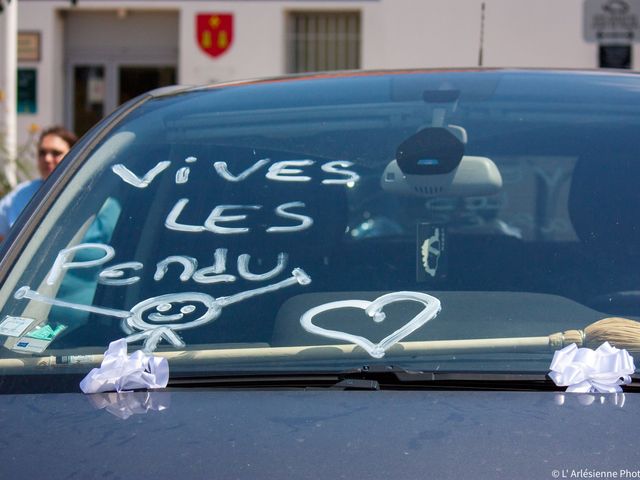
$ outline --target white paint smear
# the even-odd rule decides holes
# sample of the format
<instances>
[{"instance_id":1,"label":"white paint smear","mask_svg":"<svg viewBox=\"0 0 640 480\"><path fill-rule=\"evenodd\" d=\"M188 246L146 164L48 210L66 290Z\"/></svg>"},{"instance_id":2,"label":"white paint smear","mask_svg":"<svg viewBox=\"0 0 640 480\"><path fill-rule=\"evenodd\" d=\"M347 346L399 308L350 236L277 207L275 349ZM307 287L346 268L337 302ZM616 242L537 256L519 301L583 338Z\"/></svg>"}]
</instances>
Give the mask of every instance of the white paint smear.
<instances>
[{"instance_id":1,"label":"white paint smear","mask_svg":"<svg viewBox=\"0 0 640 480\"><path fill-rule=\"evenodd\" d=\"M153 180L156 176L171 165L171 161L161 161L141 178L139 177L122 164L117 164L112 167L112 171L120 177L125 182L137 188L146 188Z\"/></svg>"},{"instance_id":2,"label":"white paint smear","mask_svg":"<svg viewBox=\"0 0 640 480\"><path fill-rule=\"evenodd\" d=\"M322 165L321 168L324 172L342 175L348 177L341 179L326 179L322 181L323 184L332 185L339 185L359 182L360 178L358 174L349 170L340 170L335 167L347 168L353 166L353 162L347 161L333 161Z\"/></svg>"},{"instance_id":3,"label":"white paint smear","mask_svg":"<svg viewBox=\"0 0 640 480\"><path fill-rule=\"evenodd\" d=\"M289 233L301 231L308 229L313 225L313 219L308 216L287 211L287 209L294 208L305 208L305 203L299 201L282 204L278 206L275 210L276 213L279 217L299 221L300 225L284 226L276 226L267 228L267 233Z\"/></svg>"},{"instance_id":4,"label":"white paint smear","mask_svg":"<svg viewBox=\"0 0 640 480\"><path fill-rule=\"evenodd\" d=\"M286 267L288 256L287 254L282 252L278 254L277 265L271 270L262 274L254 274L249 271L249 264L252 257L248 254L243 254L238 257L237 263L238 273L243 279L251 281L264 281L269 280L279 275Z\"/></svg>"},{"instance_id":5,"label":"white paint smear","mask_svg":"<svg viewBox=\"0 0 640 480\"><path fill-rule=\"evenodd\" d=\"M219 176L228 181L233 182L239 182L244 180L252 174L270 162L268 158L259 160L253 165L237 175L233 175L228 169L227 163L222 161L216 162L214 163L214 167Z\"/></svg>"},{"instance_id":6,"label":"white paint smear","mask_svg":"<svg viewBox=\"0 0 640 480\"><path fill-rule=\"evenodd\" d=\"M304 171L298 168L290 168L293 167L301 167L313 165L314 161L306 159L308 160L290 160L277 162L272 165L268 170L265 178L276 181L289 182L308 182L312 179L308 176L300 175Z\"/></svg>"},{"instance_id":7,"label":"white paint smear","mask_svg":"<svg viewBox=\"0 0 640 480\"><path fill-rule=\"evenodd\" d=\"M382 358L388 349L438 315L441 309L441 303L437 298L420 292L402 291L384 295L372 301L358 300L346 300L327 303L313 308L304 313L300 319L300 323L305 330L313 334L333 339L341 340L358 345L374 358ZM322 328L313 323L313 319L319 314L333 310L344 309L361 309L376 322L381 322L386 318L383 309L388 304L402 301L412 301L421 303L425 306L421 311L402 327L386 337L376 344L364 337L340 331Z\"/></svg>"},{"instance_id":8,"label":"white paint smear","mask_svg":"<svg viewBox=\"0 0 640 480\"><path fill-rule=\"evenodd\" d=\"M154 280L159 281L163 279L168 269L168 266L172 263L177 263L183 266L183 270L179 277L182 282L188 281L192 276L197 268L197 260L193 257L173 255L166 258L157 263L156 271L154 275Z\"/></svg>"},{"instance_id":9,"label":"white paint smear","mask_svg":"<svg viewBox=\"0 0 640 480\"><path fill-rule=\"evenodd\" d=\"M188 182L188 178L190 173L190 168L188 167L181 167L176 173L175 179L175 183L178 184L184 184Z\"/></svg>"},{"instance_id":10,"label":"white paint smear","mask_svg":"<svg viewBox=\"0 0 640 480\"><path fill-rule=\"evenodd\" d=\"M46 283L49 285L55 285L64 271L73 268L88 268L102 265L114 257L115 251L111 246L103 244L93 243L86 243L64 249L59 252L47 278ZM72 259L77 251L84 249L95 249L104 251L104 256L98 259L80 262L73 262Z\"/></svg>"},{"instance_id":11,"label":"white paint smear","mask_svg":"<svg viewBox=\"0 0 640 480\"><path fill-rule=\"evenodd\" d=\"M312 280L301 268L294 268L290 277L270 285L237 293L231 296L215 298L207 294L196 292L173 293L149 298L140 302L127 311L77 304L59 300L42 295L26 286L19 288L13 296L17 299L27 299L51 305L110 316L123 319L123 330L129 335L126 339L129 344L140 340L144 342L143 351L152 352L163 339L175 347L180 348L185 345L176 332L197 327L215 321L220 315L224 307L236 303L261 295L294 285L308 285ZM174 304L182 304L179 313L170 314Z\"/></svg>"},{"instance_id":12,"label":"white paint smear","mask_svg":"<svg viewBox=\"0 0 640 480\"><path fill-rule=\"evenodd\" d=\"M228 234L249 233L250 229L246 227L228 227L219 225L219 224L236 222L245 220L248 216L245 214L231 215L225 215L226 210L240 210L244 209L249 210L258 210L262 207L258 205L219 205L221 206L216 206L204 223L204 227L213 233L226 235Z\"/></svg>"},{"instance_id":13,"label":"white paint smear","mask_svg":"<svg viewBox=\"0 0 640 480\"><path fill-rule=\"evenodd\" d=\"M126 262L124 263L116 264L101 271L98 276L98 282L101 284L115 286L131 285L139 281L141 277L137 276L122 278L125 274L124 269L131 269L135 271L143 269L143 264L139 262Z\"/></svg>"},{"instance_id":14,"label":"white paint smear","mask_svg":"<svg viewBox=\"0 0 640 480\"><path fill-rule=\"evenodd\" d=\"M178 200L168 215L166 219L165 224L166 228L177 231L194 232L201 232L206 230L204 226L196 225L191 225L178 223L178 218L189 201L189 199L184 198Z\"/></svg>"}]
</instances>

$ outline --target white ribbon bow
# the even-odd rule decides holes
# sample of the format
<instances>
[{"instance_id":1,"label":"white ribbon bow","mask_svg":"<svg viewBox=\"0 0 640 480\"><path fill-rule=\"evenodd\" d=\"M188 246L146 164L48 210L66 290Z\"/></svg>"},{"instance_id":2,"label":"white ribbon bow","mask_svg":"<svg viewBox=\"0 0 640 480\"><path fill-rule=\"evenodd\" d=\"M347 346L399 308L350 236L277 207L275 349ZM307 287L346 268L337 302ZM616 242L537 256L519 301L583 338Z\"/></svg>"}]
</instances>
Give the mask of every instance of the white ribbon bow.
<instances>
[{"instance_id":1,"label":"white ribbon bow","mask_svg":"<svg viewBox=\"0 0 640 480\"><path fill-rule=\"evenodd\" d=\"M80 383L81 390L85 393L94 393L114 391L118 392L122 391L145 388L165 388L169 379L169 371L167 359L147 354L139 350L127 357L127 343L124 338L110 343L100 367L92 369Z\"/></svg>"},{"instance_id":2,"label":"white ribbon bow","mask_svg":"<svg viewBox=\"0 0 640 480\"><path fill-rule=\"evenodd\" d=\"M162 411L170 407L170 392L110 392L92 395L86 397L96 409L104 409L113 415L124 420L135 414L146 414L149 410Z\"/></svg>"},{"instance_id":3,"label":"white ribbon bow","mask_svg":"<svg viewBox=\"0 0 640 480\"><path fill-rule=\"evenodd\" d=\"M578 348L575 343L555 352L550 368L549 376L557 386L568 386L566 392L591 393L616 393L622 391L620 385L631 383L630 375L634 373L635 369L633 358L627 351L618 349L605 342L595 350L587 348Z\"/></svg>"}]
</instances>

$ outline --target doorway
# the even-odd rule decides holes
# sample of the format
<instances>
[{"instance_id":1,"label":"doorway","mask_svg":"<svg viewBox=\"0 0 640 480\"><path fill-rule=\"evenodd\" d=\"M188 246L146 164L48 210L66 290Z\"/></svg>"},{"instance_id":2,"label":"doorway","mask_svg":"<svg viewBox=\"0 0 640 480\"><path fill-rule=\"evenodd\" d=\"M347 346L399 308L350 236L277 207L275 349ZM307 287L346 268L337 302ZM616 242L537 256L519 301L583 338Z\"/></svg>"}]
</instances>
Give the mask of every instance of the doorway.
<instances>
[{"instance_id":1,"label":"doorway","mask_svg":"<svg viewBox=\"0 0 640 480\"><path fill-rule=\"evenodd\" d=\"M129 11L120 9L116 11L79 11L67 12L65 22L66 82L65 121L78 135L82 135L101 119L123 103L149 90L177 83L178 45L178 12L161 12Z\"/></svg>"}]
</instances>

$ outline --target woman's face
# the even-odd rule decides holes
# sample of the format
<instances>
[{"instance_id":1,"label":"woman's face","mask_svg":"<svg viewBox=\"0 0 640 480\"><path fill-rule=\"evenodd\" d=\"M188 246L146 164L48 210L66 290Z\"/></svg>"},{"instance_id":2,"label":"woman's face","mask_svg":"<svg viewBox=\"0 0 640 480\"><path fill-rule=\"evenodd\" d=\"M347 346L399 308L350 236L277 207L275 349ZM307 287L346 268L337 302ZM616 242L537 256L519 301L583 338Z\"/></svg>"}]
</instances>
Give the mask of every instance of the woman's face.
<instances>
[{"instance_id":1,"label":"woman's face","mask_svg":"<svg viewBox=\"0 0 640 480\"><path fill-rule=\"evenodd\" d=\"M42 179L46 179L53 171L70 149L70 147L68 143L60 137L54 134L44 135L38 147L38 169Z\"/></svg>"}]
</instances>

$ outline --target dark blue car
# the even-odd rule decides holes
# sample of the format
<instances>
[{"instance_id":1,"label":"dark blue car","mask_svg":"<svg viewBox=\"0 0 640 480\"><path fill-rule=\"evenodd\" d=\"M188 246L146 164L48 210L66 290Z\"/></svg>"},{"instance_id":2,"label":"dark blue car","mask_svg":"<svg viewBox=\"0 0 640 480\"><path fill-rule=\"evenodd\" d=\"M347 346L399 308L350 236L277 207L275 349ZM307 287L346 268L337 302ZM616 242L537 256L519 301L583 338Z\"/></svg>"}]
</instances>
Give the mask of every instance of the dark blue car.
<instances>
[{"instance_id":1,"label":"dark blue car","mask_svg":"<svg viewBox=\"0 0 640 480\"><path fill-rule=\"evenodd\" d=\"M317 478L640 478L638 439L640 403L632 358L640 348L640 152L640 77L632 73L504 70L412 71L318 74L190 88L168 88L146 94L121 107L81 140L27 207L3 248L0 269L0 478L196 478L200 479ZM84 393L89 371L110 366L120 380L126 367L108 361L117 348L120 361L132 354L151 361L137 371L138 378L153 378L157 368L168 368L168 384L121 383L100 393ZM558 351L583 354L557 375Z\"/></svg>"}]
</instances>

